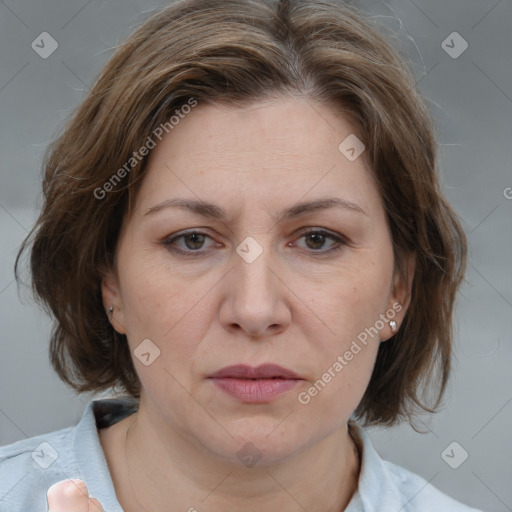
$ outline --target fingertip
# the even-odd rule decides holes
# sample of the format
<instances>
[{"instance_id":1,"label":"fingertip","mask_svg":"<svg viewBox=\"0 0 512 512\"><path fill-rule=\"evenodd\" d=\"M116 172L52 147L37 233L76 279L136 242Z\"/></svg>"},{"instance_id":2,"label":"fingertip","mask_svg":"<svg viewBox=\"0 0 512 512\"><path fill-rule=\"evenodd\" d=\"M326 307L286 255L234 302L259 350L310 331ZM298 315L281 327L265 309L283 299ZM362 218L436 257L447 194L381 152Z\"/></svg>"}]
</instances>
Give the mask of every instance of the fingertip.
<instances>
[{"instance_id":1,"label":"fingertip","mask_svg":"<svg viewBox=\"0 0 512 512\"><path fill-rule=\"evenodd\" d=\"M65 479L54 484L47 490L47 497L49 512L59 512L73 509L73 511L88 512L88 490L86 484L80 479Z\"/></svg>"}]
</instances>

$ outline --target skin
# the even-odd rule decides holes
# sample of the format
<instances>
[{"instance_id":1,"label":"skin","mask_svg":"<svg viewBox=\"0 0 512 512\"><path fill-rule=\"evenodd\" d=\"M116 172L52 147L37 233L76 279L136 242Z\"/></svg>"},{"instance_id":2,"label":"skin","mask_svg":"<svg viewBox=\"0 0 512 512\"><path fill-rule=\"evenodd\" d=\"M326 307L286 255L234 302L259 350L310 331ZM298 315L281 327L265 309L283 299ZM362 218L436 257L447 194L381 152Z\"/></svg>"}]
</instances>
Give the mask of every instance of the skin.
<instances>
[{"instance_id":1,"label":"skin","mask_svg":"<svg viewBox=\"0 0 512 512\"><path fill-rule=\"evenodd\" d=\"M50 487L47 492L47 499L49 512L103 512L103 508L97 499L89 497L87 486L81 479L69 479L58 482Z\"/></svg>"},{"instance_id":2,"label":"skin","mask_svg":"<svg viewBox=\"0 0 512 512\"><path fill-rule=\"evenodd\" d=\"M213 512L229 510L339 511L345 508L356 489L360 463L346 424L363 396L373 369L379 344L393 335L388 323L306 406L298 402L298 394L309 389L350 347L359 334L399 301L403 308L393 317L399 327L409 303L410 286L394 275L392 241L383 206L363 155L351 162L337 148L355 129L329 107L299 98L280 97L243 108L201 103L151 151L147 172L130 215L125 218L118 243L115 268L104 277L102 288L105 309L114 306L111 322L118 332L126 334L132 353L144 339L150 339L161 353L148 367L132 357L143 387L139 412L100 432L100 438L119 500L125 511L207 510ZM253 366L273 362L295 371L302 379L295 388L264 404L245 404L218 389L206 376L226 366L240 363ZM358 204L365 213L339 208L323 209L278 222L272 217L295 203L335 197ZM225 221L204 217L180 208L168 207L146 213L157 204L175 197L216 203L228 212ZM254 262L246 263L236 252L237 246L250 235L264 250ZM236 453L250 441L262 457L253 467L244 467ZM303 234L308 228L322 229L346 239L345 245L327 237L322 241ZM188 229L207 235L204 239L180 238L170 246L162 242ZM193 256L184 256L170 250L179 247ZM194 250L206 251L202 257L193 257ZM410 261L409 278L413 275L414 263Z\"/></svg>"}]
</instances>

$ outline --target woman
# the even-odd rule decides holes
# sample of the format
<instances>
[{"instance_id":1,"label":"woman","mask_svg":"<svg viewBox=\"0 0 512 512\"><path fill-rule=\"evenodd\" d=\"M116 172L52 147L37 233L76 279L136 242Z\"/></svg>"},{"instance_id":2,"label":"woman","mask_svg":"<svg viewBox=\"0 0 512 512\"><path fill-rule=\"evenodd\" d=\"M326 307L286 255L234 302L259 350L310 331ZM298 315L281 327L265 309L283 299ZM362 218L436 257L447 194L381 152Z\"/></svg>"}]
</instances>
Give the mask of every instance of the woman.
<instances>
[{"instance_id":1,"label":"woman","mask_svg":"<svg viewBox=\"0 0 512 512\"><path fill-rule=\"evenodd\" d=\"M116 52L62 134L50 148L45 164L44 206L31 237L31 266L35 293L56 318L50 351L57 374L79 392L120 388L125 398L91 402L78 426L12 444L0 451L0 479L9 490L1 506L8 511L44 510L59 511L223 511L227 510L388 511L473 510L441 493L417 475L380 459L362 425L393 425L421 410L433 412L440 402L450 371L452 306L465 267L466 241L456 216L441 193L436 173L436 144L428 112L399 56L362 16L340 3L316 1L184 0L167 7L139 28ZM425 391L437 393L432 405L422 398Z\"/></svg>"}]
</instances>

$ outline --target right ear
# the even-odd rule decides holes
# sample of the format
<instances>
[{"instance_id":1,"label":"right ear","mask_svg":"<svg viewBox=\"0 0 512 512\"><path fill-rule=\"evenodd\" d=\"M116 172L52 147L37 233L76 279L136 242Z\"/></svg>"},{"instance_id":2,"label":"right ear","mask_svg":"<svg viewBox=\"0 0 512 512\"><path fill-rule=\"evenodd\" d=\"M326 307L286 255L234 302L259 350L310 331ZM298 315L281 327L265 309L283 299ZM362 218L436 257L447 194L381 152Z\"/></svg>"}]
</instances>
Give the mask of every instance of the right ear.
<instances>
[{"instance_id":1,"label":"right ear","mask_svg":"<svg viewBox=\"0 0 512 512\"><path fill-rule=\"evenodd\" d=\"M101 286L103 305L111 324L116 331L121 334L126 334L124 314L124 310L119 288L118 280L113 271L103 272L103 276Z\"/></svg>"}]
</instances>

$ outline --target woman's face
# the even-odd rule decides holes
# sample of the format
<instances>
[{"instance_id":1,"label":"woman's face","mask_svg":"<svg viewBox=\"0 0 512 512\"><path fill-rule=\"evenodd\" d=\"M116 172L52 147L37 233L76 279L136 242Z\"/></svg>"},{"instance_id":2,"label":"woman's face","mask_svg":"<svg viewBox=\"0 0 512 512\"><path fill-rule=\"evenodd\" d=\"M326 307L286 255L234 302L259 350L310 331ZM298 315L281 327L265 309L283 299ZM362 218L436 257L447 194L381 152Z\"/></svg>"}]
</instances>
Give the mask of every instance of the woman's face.
<instances>
[{"instance_id":1,"label":"woman's face","mask_svg":"<svg viewBox=\"0 0 512 512\"><path fill-rule=\"evenodd\" d=\"M307 448L346 427L346 422L362 398L372 372L379 344L393 334L387 321L394 319L399 326L406 309L404 290L394 278L392 242L382 203L363 156L351 151L351 138L339 149L340 143L354 132L350 125L326 106L299 99L284 98L241 109L200 104L152 149L147 171L131 216L125 220L117 248L116 272L102 282L105 306L114 305L113 325L126 335L143 389L141 405L159 424L220 457L236 460L238 450L255 450L267 461L284 459ZM271 371L264 379L249 380L247 375L230 373L224 378L210 378L215 372L232 365L256 367L265 364L279 365L295 374L295 379L272 378L280 373Z\"/></svg>"}]
</instances>

